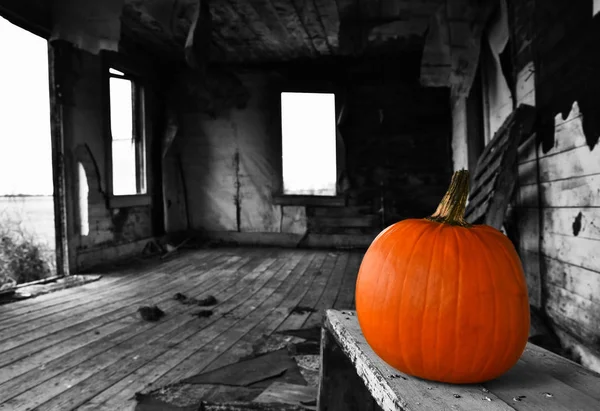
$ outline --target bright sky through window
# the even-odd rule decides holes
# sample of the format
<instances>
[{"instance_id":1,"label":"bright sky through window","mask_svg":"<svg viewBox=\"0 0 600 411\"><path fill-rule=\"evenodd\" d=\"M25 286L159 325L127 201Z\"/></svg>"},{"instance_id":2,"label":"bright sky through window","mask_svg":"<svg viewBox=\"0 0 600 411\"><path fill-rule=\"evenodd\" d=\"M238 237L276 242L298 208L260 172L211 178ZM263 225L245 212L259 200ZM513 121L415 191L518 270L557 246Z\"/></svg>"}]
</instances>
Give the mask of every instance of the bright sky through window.
<instances>
[{"instance_id":1,"label":"bright sky through window","mask_svg":"<svg viewBox=\"0 0 600 411\"><path fill-rule=\"evenodd\" d=\"M0 80L0 195L9 194L38 194L49 195L53 193L50 118L48 60L47 41L16 26L0 17Z\"/></svg>"},{"instance_id":2,"label":"bright sky through window","mask_svg":"<svg viewBox=\"0 0 600 411\"><path fill-rule=\"evenodd\" d=\"M281 93L282 119L282 153L284 194L295 195L336 195L336 135L335 112L335 94L319 93Z\"/></svg>"},{"instance_id":3,"label":"bright sky through window","mask_svg":"<svg viewBox=\"0 0 600 411\"><path fill-rule=\"evenodd\" d=\"M110 108L112 140L112 151L113 195L126 195L137 194L136 179L136 145L133 139L133 114L132 85L131 80L112 77L110 79Z\"/></svg>"}]
</instances>

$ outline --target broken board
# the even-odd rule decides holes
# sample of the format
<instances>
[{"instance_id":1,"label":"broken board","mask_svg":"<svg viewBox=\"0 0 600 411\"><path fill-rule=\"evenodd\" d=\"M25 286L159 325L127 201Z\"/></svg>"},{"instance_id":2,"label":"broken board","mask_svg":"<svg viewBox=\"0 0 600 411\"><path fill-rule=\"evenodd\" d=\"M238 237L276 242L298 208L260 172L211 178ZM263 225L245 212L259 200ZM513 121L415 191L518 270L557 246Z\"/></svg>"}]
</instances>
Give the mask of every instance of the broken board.
<instances>
[{"instance_id":1,"label":"broken board","mask_svg":"<svg viewBox=\"0 0 600 411\"><path fill-rule=\"evenodd\" d=\"M502 227L506 211L514 189L517 177L517 157L519 144L533 133L535 118L535 108L529 105L521 104L505 121L488 144L479 158L475 172L467 206L465 213L465 219L472 224L486 224L498 229Z\"/></svg>"}]
</instances>

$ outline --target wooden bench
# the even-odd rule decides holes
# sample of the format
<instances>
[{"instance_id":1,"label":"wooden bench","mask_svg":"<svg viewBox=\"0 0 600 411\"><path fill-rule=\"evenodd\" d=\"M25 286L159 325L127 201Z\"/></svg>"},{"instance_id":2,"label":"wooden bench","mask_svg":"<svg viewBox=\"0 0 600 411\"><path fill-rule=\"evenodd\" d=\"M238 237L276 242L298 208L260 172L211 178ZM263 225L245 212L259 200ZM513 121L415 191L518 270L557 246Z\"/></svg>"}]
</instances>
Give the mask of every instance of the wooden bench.
<instances>
[{"instance_id":1,"label":"wooden bench","mask_svg":"<svg viewBox=\"0 0 600 411\"><path fill-rule=\"evenodd\" d=\"M479 385L455 385L426 381L402 373L390 367L375 354L364 339L354 311L342 311L328 310L322 331L321 354L321 375L317 407L319 411L423 410L506 411L510 410L537 411L600 411L600 376L568 360L529 343L519 362L507 373L495 380Z\"/></svg>"}]
</instances>

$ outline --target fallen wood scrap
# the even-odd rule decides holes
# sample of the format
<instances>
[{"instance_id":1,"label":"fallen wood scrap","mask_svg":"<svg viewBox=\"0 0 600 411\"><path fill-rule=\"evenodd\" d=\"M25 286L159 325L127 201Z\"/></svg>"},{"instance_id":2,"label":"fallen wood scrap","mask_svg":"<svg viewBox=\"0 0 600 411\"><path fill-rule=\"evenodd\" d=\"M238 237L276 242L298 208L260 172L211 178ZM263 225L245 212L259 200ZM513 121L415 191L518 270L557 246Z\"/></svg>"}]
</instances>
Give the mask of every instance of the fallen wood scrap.
<instances>
[{"instance_id":1,"label":"fallen wood scrap","mask_svg":"<svg viewBox=\"0 0 600 411\"><path fill-rule=\"evenodd\" d=\"M300 405L296 405L276 403L249 403L243 402L221 403L213 403L203 402L198 409L198 411L305 411L309 408Z\"/></svg>"},{"instance_id":2,"label":"fallen wood scrap","mask_svg":"<svg viewBox=\"0 0 600 411\"><path fill-rule=\"evenodd\" d=\"M161 259L164 259L172 255L176 252L183 246L188 243L191 239L192 238L187 238L176 246L173 246L167 243L165 247L167 251L161 256Z\"/></svg>"},{"instance_id":3,"label":"fallen wood scrap","mask_svg":"<svg viewBox=\"0 0 600 411\"><path fill-rule=\"evenodd\" d=\"M277 382L275 382L252 401L265 404L273 404L275 403L301 406L307 409L315 409L317 394L317 388L315 387Z\"/></svg>"}]
</instances>

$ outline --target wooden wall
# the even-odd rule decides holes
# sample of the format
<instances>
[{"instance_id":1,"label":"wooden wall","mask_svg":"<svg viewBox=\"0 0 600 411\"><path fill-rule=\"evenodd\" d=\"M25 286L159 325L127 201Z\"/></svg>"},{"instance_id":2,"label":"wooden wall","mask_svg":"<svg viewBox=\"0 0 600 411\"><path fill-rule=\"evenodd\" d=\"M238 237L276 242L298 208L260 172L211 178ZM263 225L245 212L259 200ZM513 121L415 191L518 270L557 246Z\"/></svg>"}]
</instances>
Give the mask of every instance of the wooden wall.
<instances>
[{"instance_id":1,"label":"wooden wall","mask_svg":"<svg viewBox=\"0 0 600 411\"><path fill-rule=\"evenodd\" d=\"M524 103L537 106L539 115L535 134L520 146L518 188L509 213L510 234L519 252L527 277L531 304L545 313L568 354L590 368L600 371L600 197L600 150L597 146L599 131L596 120L600 107L598 96L600 77L600 60L596 42L600 31L597 19L592 20L592 2L547 1L543 2L529 0L509 2L515 82L513 86L517 104ZM455 123L459 123L464 113L459 111Z\"/></svg>"},{"instance_id":2,"label":"wooden wall","mask_svg":"<svg viewBox=\"0 0 600 411\"><path fill-rule=\"evenodd\" d=\"M160 231L161 225L153 222L157 206L162 209L162 203L154 201L150 206L108 208L107 186L108 122L106 107L108 96L103 85L106 80L104 57L81 51L63 43L56 43L56 75L63 122L67 192L69 255L71 272L76 272L141 252L146 243ZM87 199L89 232L83 236L80 229L78 162L83 165L89 190ZM152 153L156 121L161 116L152 90L148 89L147 100L147 126L148 152ZM155 193L155 179L152 171L157 169L150 153L148 159L148 188Z\"/></svg>"},{"instance_id":3,"label":"wooden wall","mask_svg":"<svg viewBox=\"0 0 600 411\"><path fill-rule=\"evenodd\" d=\"M449 99L446 90L421 88L418 83L419 59L412 56L410 60L399 62L356 62L295 67L286 65L256 69L236 69L235 75L250 96L243 107L226 107L216 114L201 102L179 104L179 132L166 158L165 165L170 170L165 181L168 226L171 231L186 229L215 233L236 233L236 237L257 238L261 236L277 243L279 233L281 238L301 237L305 234L321 236L320 245L339 245L339 235L350 241L354 237L364 247L383 227L380 211L383 193L386 210L386 225L406 217L421 217L433 212L449 181L451 172ZM344 158L346 182L344 194L348 201L348 207L322 207L307 204L281 205L272 198L281 188L280 91L335 91L338 109L345 105L345 115L340 128L342 143L339 154Z\"/></svg>"}]
</instances>

